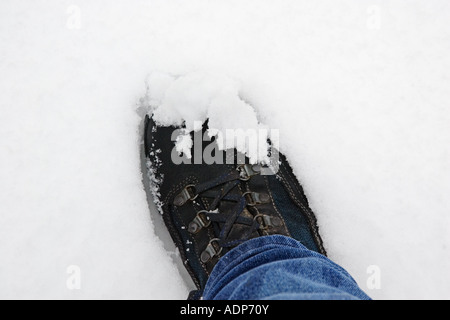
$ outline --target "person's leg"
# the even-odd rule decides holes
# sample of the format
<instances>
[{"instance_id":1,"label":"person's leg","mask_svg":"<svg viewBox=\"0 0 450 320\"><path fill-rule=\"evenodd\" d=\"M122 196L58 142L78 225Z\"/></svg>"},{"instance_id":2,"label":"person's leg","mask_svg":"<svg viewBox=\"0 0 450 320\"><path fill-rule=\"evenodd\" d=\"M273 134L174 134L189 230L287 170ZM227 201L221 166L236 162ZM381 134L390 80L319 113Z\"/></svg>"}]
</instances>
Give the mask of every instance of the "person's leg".
<instances>
[{"instance_id":1,"label":"person's leg","mask_svg":"<svg viewBox=\"0 0 450 320\"><path fill-rule=\"evenodd\" d=\"M187 158L180 162L176 156L185 157L174 151L174 139L180 129L173 126L162 126L152 117L146 117L144 140L144 146L148 179L147 191L153 197L189 273L198 289L190 295L190 299L197 299L202 291L205 299L317 299L368 298L345 271L326 258L326 251L320 235L316 217L310 207L302 187L285 156L276 150L270 150L272 155L278 155L272 162L278 165L250 164L247 157L245 163L239 161L237 150L229 150L219 155L221 161L193 164ZM211 145L201 143L201 138L207 133L208 125L206 121L200 132L190 132L192 141L200 141L199 150L207 151ZM192 146L191 155L198 151ZM218 148L217 141L211 143ZM229 159L228 151L234 156Z\"/></svg>"},{"instance_id":2,"label":"person's leg","mask_svg":"<svg viewBox=\"0 0 450 320\"><path fill-rule=\"evenodd\" d=\"M215 266L203 292L203 300L244 300L281 299L286 300L290 299L301 300L370 299L358 286L354 279L342 268L324 256L308 249L295 239L279 235L256 238L248 241L228 252Z\"/></svg>"}]
</instances>

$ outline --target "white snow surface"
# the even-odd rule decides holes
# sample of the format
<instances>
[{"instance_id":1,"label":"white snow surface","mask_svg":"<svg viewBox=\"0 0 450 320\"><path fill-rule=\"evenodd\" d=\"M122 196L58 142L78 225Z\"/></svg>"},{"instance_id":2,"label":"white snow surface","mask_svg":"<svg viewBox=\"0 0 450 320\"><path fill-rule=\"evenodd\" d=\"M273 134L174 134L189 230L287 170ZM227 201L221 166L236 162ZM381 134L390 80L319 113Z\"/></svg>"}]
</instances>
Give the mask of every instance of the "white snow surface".
<instances>
[{"instance_id":1,"label":"white snow surface","mask_svg":"<svg viewBox=\"0 0 450 320\"><path fill-rule=\"evenodd\" d=\"M162 225L155 215L150 215L143 186L140 159L142 113L136 111L147 89L161 118L174 123L185 117L195 121L213 116L218 126L261 126L280 130L280 149L288 157L315 211L329 257L347 269L368 294L376 299L450 299L450 151L450 3L446 0L338 0L226 0L108 0L1 0L0 13L0 299L186 299L190 286L176 267L177 253L168 249L158 231ZM214 81L198 84L198 74L208 74ZM180 75L184 80L174 87L172 75ZM200 108L198 102L204 98L209 108Z\"/></svg>"}]
</instances>

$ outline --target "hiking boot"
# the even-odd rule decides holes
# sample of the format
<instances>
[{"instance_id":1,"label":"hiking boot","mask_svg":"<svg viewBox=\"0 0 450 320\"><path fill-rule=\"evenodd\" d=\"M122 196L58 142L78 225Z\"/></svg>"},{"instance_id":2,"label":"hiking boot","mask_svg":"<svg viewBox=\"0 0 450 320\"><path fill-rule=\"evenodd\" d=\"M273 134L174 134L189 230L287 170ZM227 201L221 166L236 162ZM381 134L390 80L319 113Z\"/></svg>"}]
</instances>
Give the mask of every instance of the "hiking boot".
<instances>
[{"instance_id":1,"label":"hiking boot","mask_svg":"<svg viewBox=\"0 0 450 320\"><path fill-rule=\"evenodd\" d=\"M186 153L180 155L175 149L175 142L179 128L158 126L152 118L147 116L145 120L144 140L150 190L172 238L178 248L188 271L199 290L204 288L211 272L219 259L231 249L252 238L277 234L294 238L310 249L322 254L326 254L318 230L315 217L309 206L303 191L285 157L279 153L279 171L272 175L261 175L263 167L258 164L240 163L237 151L220 156L216 154L214 158L220 160L213 163L204 159L192 159L196 152L203 151L215 143L214 139L206 142L201 139L195 139L194 134L199 134L201 138L208 128L206 122L201 131L189 133L193 142L202 144L190 147L191 159Z\"/></svg>"}]
</instances>

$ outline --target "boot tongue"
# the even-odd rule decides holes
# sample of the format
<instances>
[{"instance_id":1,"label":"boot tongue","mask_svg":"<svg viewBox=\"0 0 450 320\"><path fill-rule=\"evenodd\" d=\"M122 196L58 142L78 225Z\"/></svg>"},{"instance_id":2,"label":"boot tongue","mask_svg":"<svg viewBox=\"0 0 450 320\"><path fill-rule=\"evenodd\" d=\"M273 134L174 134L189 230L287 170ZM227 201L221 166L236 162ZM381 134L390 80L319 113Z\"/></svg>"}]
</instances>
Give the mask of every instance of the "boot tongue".
<instances>
[{"instance_id":1,"label":"boot tongue","mask_svg":"<svg viewBox=\"0 0 450 320\"><path fill-rule=\"evenodd\" d=\"M208 196L212 193L221 194L227 194L219 201L213 200L207 197L199 196L203 203L209 203L208 211L214 210L217 214L226 215L231 219L226 222L217 222L213 224L215 236L228 243L235 243L237 244L248 239L249 234L252 238L260 235L256 232L250 233L251 223L254 219L254 215L247 208L245 193L242 191L244 182L239 181L236 183L230 183L226 186L219 186L207 192ZM232 223L231 225L227 225L227 223ZM226 190L228 186L228 192Z\"/></svg>"}]
</instances>

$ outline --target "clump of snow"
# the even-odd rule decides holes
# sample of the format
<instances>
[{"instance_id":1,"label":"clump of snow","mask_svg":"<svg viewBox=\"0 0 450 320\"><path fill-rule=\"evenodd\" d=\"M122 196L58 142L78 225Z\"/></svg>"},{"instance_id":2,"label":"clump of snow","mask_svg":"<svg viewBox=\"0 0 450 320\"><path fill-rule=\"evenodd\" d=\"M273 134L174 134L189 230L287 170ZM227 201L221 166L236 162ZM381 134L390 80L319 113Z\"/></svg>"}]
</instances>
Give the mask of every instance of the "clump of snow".
<instances>
[{"instance_id":1,"label":"clump of snow","mask_svg":"<svg viewBox=\"0 0 450 320\"><path fill-rule=\"evenodd\" d=\"M159 213L162 214L162 208L163 204L161 200L161 196L160 194L159 187L162 183L164 178L164 174L157 174L159 168L162 164L161 160L159 159L158 155L162 150L158 149L150 152L150 155L153 160L150 160L148 157L146 160L146 166L147 172L146 174L148 179L146 183L149 183L147 190L151 192L152 199Z\"/></svg>"},{"instance_id":2,"label":"clump of snow","mask_svg":"<svg viewBox=\"0 0 450 320\"><path fill-rule=\"evenodd\" d=\"M267 142L270 133L263 124L259 122L254 108L240 97L241 84L236 80L224 75L211 74L200 72L195 72L182 76L173 76L167 73L153 72L148 78L148 91L146 97L149 108L148 114L153 115L154 119L158 124L166 126L185 126L185 134L181 134L176 140L176 149L179 153L183 152L187 158L191 157L192 140L189 135L189 131L199 131L203 122L208 121L209 128L208 133L209 137L215 136L220 150L234 149L248 156L252 163L269 163L268 154L269 146ZM252 144L245 140L254 137L258 138L257 149L252 148ZM249 133L255 133L250 138Z\"/></svg>"}]
</instances>

